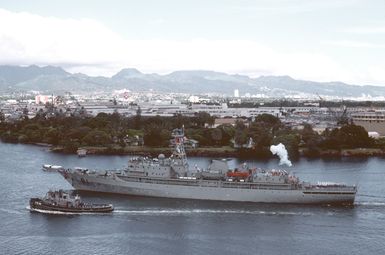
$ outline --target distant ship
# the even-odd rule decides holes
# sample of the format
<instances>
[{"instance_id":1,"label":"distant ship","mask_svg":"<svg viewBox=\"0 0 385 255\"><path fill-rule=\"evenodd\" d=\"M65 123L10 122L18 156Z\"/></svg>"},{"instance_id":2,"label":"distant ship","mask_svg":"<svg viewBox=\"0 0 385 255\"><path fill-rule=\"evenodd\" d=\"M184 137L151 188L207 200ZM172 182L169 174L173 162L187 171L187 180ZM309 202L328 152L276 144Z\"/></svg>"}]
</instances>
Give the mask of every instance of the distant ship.
<instances>
[{"instance_id":1,"label":"distant ship","mask_svg":"<svg viewBox=\"0 0 385 255\"><path fill-rule=\"evenodd\" d=\"M56 172L61 169L63 169L63 167L61 166L55 165L46 164L42 165L42 170L48 172Z\"/></svg>"},{"instance_id":2,"label":"distant ship","mask_svg":"<svg viewBox=\"0 0 385 255\"><path fill-rule=\"evenodd\" d=\"M85 149L78 149L77 151L77 155L80 157L85 157L87 154L87 150Z\"/></svg>"},{"instance_id":3,"label":"distant ship","mask_svg":"<svg viewBox=\"0 0 385 255\"><path fill-rule=\"evenodd\" d=\"M105 213L113 211L113 206L110 204L89 204L82 202L80 196L72 196L68 193L61 190L57 191L49 191L44 198L30 198L30 210L39 212L48 213L62 212L63 213Z\"/></svg>"},{"instance_id":4,"label":"distant ship","mask_svg":"<svg viewBox=\"0 0 385 255\"><path fill-rule=\"evenodd\" d=\"M338 183L321 183L313 184L301 181L295 176L290 174L284 170L266 170L254 168L248 168L245 164L239 169L230 170L226 160L213 160L207 170L189 169L186 154L184 148L184 129L175 129L172 134L174 146L172 154L168 159L162 153L156 158L141 157L129 160L127 168L119 170L63 169L59 171L70 184L77 190L157 197L187 199L248 202L273 203L320 204L353 204L357 190L356 186L351 186Z\"/></svg>"}]
</instances>

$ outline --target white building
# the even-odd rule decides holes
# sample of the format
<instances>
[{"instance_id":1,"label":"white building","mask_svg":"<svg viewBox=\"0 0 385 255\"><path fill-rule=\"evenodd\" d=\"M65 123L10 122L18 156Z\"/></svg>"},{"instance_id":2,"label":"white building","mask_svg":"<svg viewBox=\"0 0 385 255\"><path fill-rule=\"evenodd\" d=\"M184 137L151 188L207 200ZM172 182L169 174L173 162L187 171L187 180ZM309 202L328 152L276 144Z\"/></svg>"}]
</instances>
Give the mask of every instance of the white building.
<instances>
[{"instance_id":1,"label":"white building","mask_svg":"<svg viewBox=\"0 0 385 255\"><path fill-rule=\"evenodd\" d=\"M48 102L52 102L52 96L50 95L36 95L35 98L35 104L46 104Z\"/></svg>"},{"instance_id":2,"label":"white building","mask_svg":"<svg viewBox=\"0 0 385 255\"><path fill-rule=\"evenodd\" d=\"M368 132L376 132L381 136L385 136L385 111L382 111L378 110L376 111L364 112L352 114L352 117L354 124L364 127Z\"/></svg>"}]
</instances>

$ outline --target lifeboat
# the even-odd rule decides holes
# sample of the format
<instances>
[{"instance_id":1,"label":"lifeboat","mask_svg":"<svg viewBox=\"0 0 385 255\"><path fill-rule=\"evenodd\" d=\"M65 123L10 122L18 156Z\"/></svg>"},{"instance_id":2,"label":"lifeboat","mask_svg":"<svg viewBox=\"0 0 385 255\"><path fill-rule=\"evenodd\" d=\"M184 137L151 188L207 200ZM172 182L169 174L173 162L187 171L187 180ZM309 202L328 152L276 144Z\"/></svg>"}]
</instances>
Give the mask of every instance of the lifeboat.
<instances>
[{"instance_id":1,"label":"lifeboat","mask_svg":"<svg viewBox=\"0 0 385 255\"><path fill-rule=\"evenodd\" d=\"M227 177L238 178L248 178L250 174L249 173L248 171L231 171L227 172Z\"/></svg>"}]
</instances>

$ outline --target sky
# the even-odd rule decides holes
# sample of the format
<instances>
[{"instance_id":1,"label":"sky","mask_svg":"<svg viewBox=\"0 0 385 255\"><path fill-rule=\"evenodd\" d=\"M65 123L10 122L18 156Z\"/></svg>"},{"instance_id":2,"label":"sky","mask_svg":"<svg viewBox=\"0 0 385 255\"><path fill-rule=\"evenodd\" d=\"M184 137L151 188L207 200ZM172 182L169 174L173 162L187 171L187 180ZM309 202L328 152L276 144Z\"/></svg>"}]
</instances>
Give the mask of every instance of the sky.
<instances>
[{"instance_id":1,"label":"sky","mask_svg":"<svg viewBox=\"0 0 385 255\"><path fill-rule=\"evenodd\" d=\"M294 78L317 81L339 81L360 85L368 84L385 86L385 1L381 0L200 0L164 0L160 1L140 0L63 0L0 0L0 65L53 65L60 66L72 73L79 72L95 76L111 76L123 68L136 68L142 72L163 74L178 70L210 70L257 77L261 75L288 75Z\"/></svg>"}]
</instances>

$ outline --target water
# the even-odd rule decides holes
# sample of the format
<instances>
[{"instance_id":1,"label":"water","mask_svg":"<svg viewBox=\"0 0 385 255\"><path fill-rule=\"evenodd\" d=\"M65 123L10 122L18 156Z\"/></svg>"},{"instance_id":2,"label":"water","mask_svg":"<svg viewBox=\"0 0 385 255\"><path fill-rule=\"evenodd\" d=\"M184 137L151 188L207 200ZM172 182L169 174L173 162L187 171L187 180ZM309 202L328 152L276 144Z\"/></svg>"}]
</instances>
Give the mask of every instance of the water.
<instances>
[{"instance_id":1,"label":"water","mask_svg":"<svg viewBox=\"0 0 385 255\"><path fill-rule=\"evenodd\" d=\"M0 143L1 162L0 169L0 254L193 254L383 254L385 247L385 158L327 160L303 160L294 163L294 167L285 169L295 172L301 179L312 181L336 181L359 185L356 205L352 207L273 205L245 203L235 203L148 198L127 196L81 193L83 200L100 203L114 203L115 213L102 215L49 215L29 212L26 208L30 197L42 196L51 188L71 189L70 185L57 173L46 173L41 170L41 165L46 163L72 167L79 166L102 169L122 168L126 164L127 156L89 156L83 159L73 155L65 155L50 153L43 147L7 144ZM278 168L278 159L264 162L247 162L252 165L269 168ZM202 167L208 164L209 158L191 158L190 166L198 165ZM240 161L229 162L235 167Z\"/></svg>"}]
</instances>

